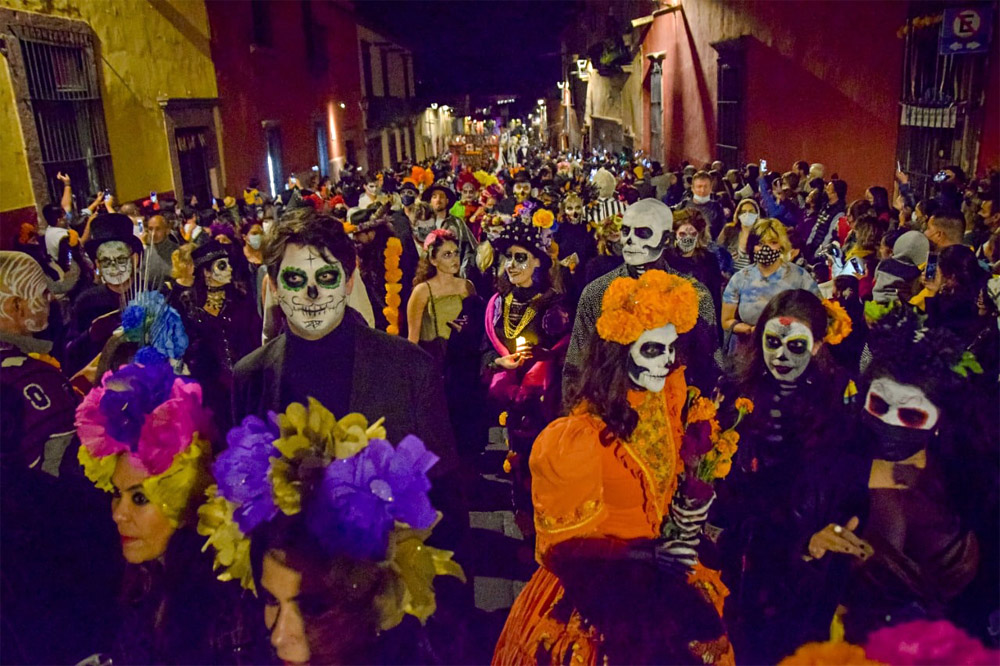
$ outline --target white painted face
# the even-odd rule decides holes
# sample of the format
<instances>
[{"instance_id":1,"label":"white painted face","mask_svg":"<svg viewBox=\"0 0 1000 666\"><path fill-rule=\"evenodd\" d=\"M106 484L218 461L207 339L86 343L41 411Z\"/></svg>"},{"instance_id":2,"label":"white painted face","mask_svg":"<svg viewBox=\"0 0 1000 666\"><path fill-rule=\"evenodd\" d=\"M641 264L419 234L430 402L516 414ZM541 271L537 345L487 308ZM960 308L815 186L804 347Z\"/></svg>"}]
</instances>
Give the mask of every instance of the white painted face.
<instances>
[{"instance_id":1,"label":"white painted face","mask_svg":"<svg viewBox=\"0 0 1000 666\"><path fill-rule=\"evenodd\" d=\"M518 203L525 201L530 195L532 188L530 182L515 182L512 189L515 197Z\"/></svg>"},{"instance_id":2,"label":"white painted face","mask_svg":"<svg viewBox=\"0 0 1000 666\"><path fill-rule=\"evenodd\" d=\"M279 268L277 279L277 294L279 303L294 333L303 339L315 340L324 337L340 324L344 315L350 290L349 279L339 261L331 256L325 256L317 247L288 244Z\"/></svg>"},{"instance_id":3,"label":"white painted face","mask_svg":"<svg viewBox=\"0 0 1000 666\"><path fill-rule=\"evenodd\" d=\"M125 283L131 278L133 261L131 249L124 241L108 241L98 246L96 253L97 264L103 281L110 285L120 285Z\"/></svg>"},{"instance_id":4,"label":"white painted face","mask_svg":"<svg viewBox=\"0 0 1000 666\"><path fill-rule=\"evenodd\" d=\"M207 282L210 287L221 287L230 283L232 278L232 267L227 257L221 257L212 262Z\"/></svg>"},{"instance_id":5,"label":"white painted face","mask_svg":"<svg viewBox=\"0 0 1000 666\"><path fill-rule=\"evenodd\" d=\"M572 223L577 223L582 220L584 211L584 206L582 201L578 199L572 199L566 203L564 208L567 219Z\"/></svg>"},{"instance_id":6,"label":"white painted face","mask_svg":"<svg viewBox=\"0 0 1000 666\"><path fill-rule=\"evenodd\" d=\"M534 272L542 263L527 249L518 245L511 245L503 257L503 267L511 284L521 287L527 287L531 285Z\"/></svg>"},{"instance_id":7,"label":"white painted face","mask_svg":"<svg viewBox=\"0 0 1000 666\"><path fill-rule=\"evenodd\" d=\"M476 197L477 191L474 185L470 183L466 183L462 186L461 193L461 199L463 202L470 203L475 201Z\"/></svg>"},{"instance_id":8,"label":"white painted face","mask_svg":"<svg viewBox=\"0 0 1000 666\"><path fill-rule=\"evenodd\" d=\"M762 339L763 356L765 364L775 379L786 382L794 382L805 372L811 360L815 344L812 332L808 326L791 317L775 317L766 322Z\"/></svg>"},{"instance_id":9,"label":"white painted face","mask_svg":"<svg viewBox=\"0 0 1000 666\"><path fill-rule=\"evenodd\" d=\"M940 415L938 407L931 402L922 389L912 385L901 384L887 377L879 377L871 383L865 403L865 411L877 418L887 425L918 430L931 430L936 426Z\"/></svg>"},{"instance_id":10,"label":"white painted face","mask_svg":"<svg viewBox=\"0 0 1000 666\"><path fill-rule=\"evenodd\" d=\"M644 332L631 346L629 354L629 378L638 387L654 393L659 392L664 388L666 378L673 369L676 357L674 345L678 337L675 326L671 323L662 327Z\"/></svg>"},{"instance_id":11,"label":"white painted face","mask_svg":"<svg viewBox=\"0 0 1000 666\"><path fill-rule=\"evenodd\" d=\"M623 215L621 232L622 254L625 263L632 266L643 266L654 262L660 258L663 252L666 238L672 227L672 213L667 205L655 199L643 199L628 207Z\"/></svg>"},{"instance_id":12,"label":"white painted face","mask_svg":"<svg viewBox=\"0 0 1000 666\"><path fill-rule=\"evenodd\" d=\"M26 254L9 252L2 252L6 256L0 264L0 320L11 323L15 328L22 328L32 333L47 329L51 296L44 273L38 263ZM18 308L16 299L20 299L23 308Z\"/></svg>"}]
</instances>

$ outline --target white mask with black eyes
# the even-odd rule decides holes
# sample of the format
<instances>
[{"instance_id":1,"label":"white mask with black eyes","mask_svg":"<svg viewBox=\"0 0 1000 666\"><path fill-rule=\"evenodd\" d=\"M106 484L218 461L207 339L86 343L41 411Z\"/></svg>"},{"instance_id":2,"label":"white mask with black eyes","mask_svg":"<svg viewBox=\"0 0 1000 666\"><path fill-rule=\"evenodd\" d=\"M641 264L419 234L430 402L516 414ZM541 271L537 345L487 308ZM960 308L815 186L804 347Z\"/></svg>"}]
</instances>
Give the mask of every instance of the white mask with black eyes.
<instances>
[{"instance_id":1,"label":"white mask with black eyes","mask_svg":"<svg viewBox=\"0 0 1000 666\"><path fill-rule=\"evenodd\" d=\"M289 244L286 249L278 271L276 296L294 334L307 340L317 340L328 334L340 324L344 316L350 291L348 287L348 277L339 261L315 247Z\"/></svg>"},{"instance_id":2,"label":"white mask with black eyes","mask_svg":"<svg viewBox=\"0 0 1000 666\"><path fill-rule=\"evenodd\" d=\"M133 262L131 248L124 241L109 241L99 245L96 251L96 261L102 280L108 285L121 285L128 281L132 275Z\"/></svg>"},{"instance_id":3,"label":"white mask with black eyes","mask_svg":"<svg viewBox=\"0 0 1000 666\"><path fill-rule=\"evenodd\" d=\"M675 343L679 337L673 323L659 328L645 331L630 347L628 375L635 386L655 393L663 390L666 379L674 367L676 358Z\"/></svg>"},{"instance_id":4,"label":"white mask with black eyes","mask_svg":"<svg viewBox=\"0 0 1000 666\"><path fill-rule=\"evenodd\" d=\"M922 389L912 385L899 383L887 377L880 377L872 381L865 402L865 411L889 426L929 431L937 425L940 414L938 407L928 398Z\"/></svg>"},{"instance_id":5,"label":"white mask with black eyes","mask_svg":"<svg viewBox=\"0 0 1000 666\"><path fill-rule=\"evenodd\" d=\"M762 339L763 356L765 364L775 379L785 382L795 382L806 370L811 360L815 344L812 332L808 326L790 317L775 317L766 322Z\"/></svg>"},{"instance_id":6,"label":"white mask with black eyes","mask_svg":"<svg viewBox=\"0 0 1000 666\"><path fill-rule=\"evenodd\" d=\"M622 217L621 235L622 253L625 264L637 267L648 265L658 260L664 251L666 240L673 225L672 213L667 205L655 199L643 199L628 207Z\"/></svg>"}]
</instances>

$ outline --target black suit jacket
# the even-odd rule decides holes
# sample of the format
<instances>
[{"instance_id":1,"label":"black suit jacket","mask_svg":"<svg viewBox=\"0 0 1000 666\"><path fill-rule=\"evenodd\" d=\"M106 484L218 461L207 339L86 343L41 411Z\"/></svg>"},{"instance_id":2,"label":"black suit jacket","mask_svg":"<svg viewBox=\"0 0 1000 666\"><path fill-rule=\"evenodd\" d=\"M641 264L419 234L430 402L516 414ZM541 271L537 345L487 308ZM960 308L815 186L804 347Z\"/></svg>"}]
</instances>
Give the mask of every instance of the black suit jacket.
<instances>
[{"instance_id":1,"label":"black suit jacket","mask_svg":"<svg viewBox=\"0 0 1000 666\"><path fill-rule=\"evenodd\" d=\"M349 406L350 411L361 413L371 422L383 416L389 440L395 445L407 434L417 435L440 460L429 473L433 479L457 468L457 456L441 379L430 356L418 347L404 339L346 321L341 324L356 326L353 369ZM234 369L232 401L234 424L251 414L264 418L269 410L280 412L297 399L304 401L304 397L282 395L282 377L288 333L283 333L238 362ZM323 377L323 368L317 368L317 381L339 381L339 378Z\"/></svg>"}]
</instances>

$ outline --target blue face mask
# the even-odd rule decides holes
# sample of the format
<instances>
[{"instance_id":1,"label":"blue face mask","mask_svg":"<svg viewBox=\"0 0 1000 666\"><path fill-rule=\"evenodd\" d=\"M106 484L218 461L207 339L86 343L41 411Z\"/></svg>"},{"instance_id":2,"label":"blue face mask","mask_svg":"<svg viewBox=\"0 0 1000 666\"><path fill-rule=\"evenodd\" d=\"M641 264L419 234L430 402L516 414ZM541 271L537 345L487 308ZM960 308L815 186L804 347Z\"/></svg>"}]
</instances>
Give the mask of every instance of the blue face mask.
<instances>
[{"instance_id":1,"label":"blue face mask","mask_svg":"<svg viewBox=\"0 0 1000 666\"><path fill-rule=\"evenodd\" d=\"M413 204L416 199L416 195L409 193L404 193L400 195L400 197L402 202L404 206L409 206Z\"/></svg>"}]
</instances>

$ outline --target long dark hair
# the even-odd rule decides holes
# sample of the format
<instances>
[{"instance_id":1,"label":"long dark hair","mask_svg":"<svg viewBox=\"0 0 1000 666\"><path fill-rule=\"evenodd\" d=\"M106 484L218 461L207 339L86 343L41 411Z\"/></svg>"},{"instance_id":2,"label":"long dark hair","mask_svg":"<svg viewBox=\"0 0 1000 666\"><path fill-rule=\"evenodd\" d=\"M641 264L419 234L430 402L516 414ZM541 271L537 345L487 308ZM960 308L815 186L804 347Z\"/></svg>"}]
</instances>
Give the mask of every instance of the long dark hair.
<instances>
[{"instance_id":1,"label":"long dark hair","mask_svg":"<svg viewBox=\"0 0 1000 666\"><path fill-rule=\"evenodd\" d=\"M320 543L307 527L303 513L292 516L279 515L255 530L251 536L250 560L257 590L264 590L261 579L264 558L269 555L282 565L301 574L299 598L312 663L370 663L379 627L380 615L374 601L386 588L390 574L377 563L343 556L328 556Z\"/></svg>"},{"instance_id":2,"label":"long dark hair","mask_svg":"<svg viewBox=\"0 0 1000 666\"><path fill-rule=\"evenodd\" d=\"M532 286L538 293L532 298L532 304L536 306L550 302L564 293L561 265L547 257L541 257L535 256L541 260L541 264L534 272L532 278ZM502 298L513 291L514 286L509 280L505 270L499 268L497 278L497 290ZM532 248L526 248L530 252Z\"/></svg>"},{"instance_id":3,"label":"long dark hair","mask_svg":"<svg viewBox=\"0 0 1000 666\"><path fill-rule=\"evenodd\" d=\"M588 370L581 374L577 384L567 387L568 396L567 404L574 406L586 402L589 412L604 420L605 428L601 435L602 443L609 446L615 439L628 440L638 423L638 415L628 402L628 391L633 387L628 374L629 346L607 341L595 335L585 353L584 366Z\"/></svg>"},{"instance_id":4,"label":"long dark hair","mask_svg":"<svg viewBox=\"0 0 1000 666\"><path fill-rule=\"evenodd\" d=\"M820 299L809 291L802 289L795 289L781 292L770 300L762 312L753 330L751 348L748 353L736 358L732 369L738 383L744 385L753 382L766 371L763 355L762 344L764 329L770 319L782 316L792 317L808 325L816 342L822 341L826 333L828 322L827 311ZM822 370L828 367L829 359L827 350L822 349L809 363L819 365Z\"/></svg>"},{"instance_id":5,"label":"long dark hair","mask_svg":"<svg viewBox=\"0 0 1000 666\"><path fill-rule=\"evenodd\" d=\"M454 234L449 231L445 230L445 232L436 234L425 254L421 256L416 269L413 284L415 286L434 277L437 273L437 268L429 261L433 258L436 258L438 252L446 242L450 242L454 243L458 246L457 240Z\"/></svg>"}]
</instances>

